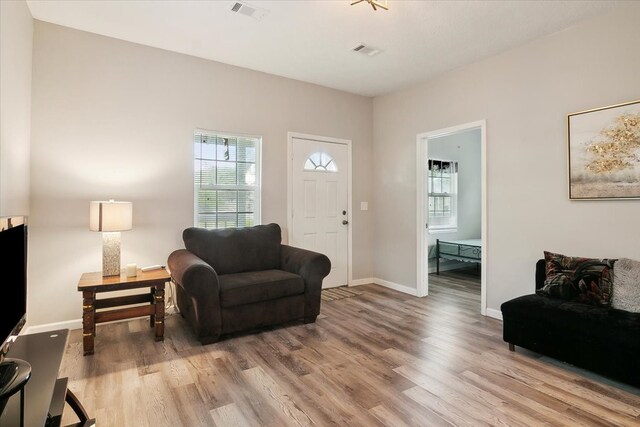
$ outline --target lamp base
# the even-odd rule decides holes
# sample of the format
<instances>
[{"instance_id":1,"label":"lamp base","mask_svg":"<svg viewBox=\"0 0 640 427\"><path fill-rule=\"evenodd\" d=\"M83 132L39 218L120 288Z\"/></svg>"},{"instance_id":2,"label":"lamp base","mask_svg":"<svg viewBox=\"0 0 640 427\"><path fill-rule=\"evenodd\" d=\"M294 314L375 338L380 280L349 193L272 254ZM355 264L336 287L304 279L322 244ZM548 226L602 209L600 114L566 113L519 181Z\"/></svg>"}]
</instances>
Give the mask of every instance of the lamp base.
<instances>
[{"instance_id":1,"label":"lamp base","mask_svg":"<svg viewBox=\"0 0 640 427\"><path fill-rule=\"evenodd\" d=\"M114 276L120 276L120 258L121 252L120 250L121 232L102 232L103 242L103 267L102 269L103 277Z\"/></svg>"}]
</instances>

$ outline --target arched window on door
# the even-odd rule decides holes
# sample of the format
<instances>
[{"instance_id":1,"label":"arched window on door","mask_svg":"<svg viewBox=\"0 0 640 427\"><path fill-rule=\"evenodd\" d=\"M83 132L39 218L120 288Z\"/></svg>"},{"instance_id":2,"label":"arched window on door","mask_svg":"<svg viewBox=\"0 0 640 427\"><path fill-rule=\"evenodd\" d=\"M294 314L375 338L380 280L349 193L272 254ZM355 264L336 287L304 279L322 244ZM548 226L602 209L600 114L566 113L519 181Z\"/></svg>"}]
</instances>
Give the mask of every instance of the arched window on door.
<instances>
[{"instance_id":1,"label":"arched window on door","mask_svg":"<svg viewBox=\"0 0 640 427\"><path fill-rule=\"evenodd\" d=\"M322 152L315 152L309 156L305 162L304 167L304 171L311 171L334 172L338 172L337 165L333 157L326 153Z\"/></svg>"}]
</instances>

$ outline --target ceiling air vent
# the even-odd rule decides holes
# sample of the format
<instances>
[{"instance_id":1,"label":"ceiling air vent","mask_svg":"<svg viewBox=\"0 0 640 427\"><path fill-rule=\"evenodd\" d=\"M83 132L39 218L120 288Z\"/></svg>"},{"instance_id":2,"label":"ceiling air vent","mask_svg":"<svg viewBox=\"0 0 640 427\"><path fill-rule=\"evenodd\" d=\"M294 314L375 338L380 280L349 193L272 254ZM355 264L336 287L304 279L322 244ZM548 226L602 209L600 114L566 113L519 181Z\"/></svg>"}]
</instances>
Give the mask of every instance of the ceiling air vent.
<instances>
[{"instance_id":1,"label":"ceiling air vent","mask_svg":"<svg viewBox=\"0 0 640 427\"><path fill-rule=\"evenodd\" d=\"M265 9L254 6L251 6L244 2L235 2L231 9L232 12L237 13L254 18L254 19L261 20L269 12Z\"/></svg>"},{"instance_id":2,"label":"ceiling air vent","mask_svg":"<svg viewBox=\"0 0 640 427\"><path fill-rule=\"evenodd\" d=\"M380 51L382 50L360 43L352 49L355 53L356 52L364 54L368 56L374 56L382 52Z\"/></svg>"}]
</instances>

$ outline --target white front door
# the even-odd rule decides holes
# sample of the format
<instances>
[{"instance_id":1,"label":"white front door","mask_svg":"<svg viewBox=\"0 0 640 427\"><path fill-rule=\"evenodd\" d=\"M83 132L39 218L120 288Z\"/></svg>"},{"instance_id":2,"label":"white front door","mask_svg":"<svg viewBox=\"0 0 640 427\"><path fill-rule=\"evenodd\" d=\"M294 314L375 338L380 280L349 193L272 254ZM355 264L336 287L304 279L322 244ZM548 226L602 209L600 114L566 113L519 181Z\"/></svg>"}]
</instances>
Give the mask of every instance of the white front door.
<instances>
[{"instance_id":1,"label":"white front door","mask_svg":"<svg viewBox=\"0 0 640 427\"><path fill-rule=\"evenodd\" d=\"M348 283L348 191L348 146L344 144L297 138L292 139L292 216L291 245L325 254L331 260L331 273L323 280L323 288L342 286Z\"/></svg>"}]
</instances>

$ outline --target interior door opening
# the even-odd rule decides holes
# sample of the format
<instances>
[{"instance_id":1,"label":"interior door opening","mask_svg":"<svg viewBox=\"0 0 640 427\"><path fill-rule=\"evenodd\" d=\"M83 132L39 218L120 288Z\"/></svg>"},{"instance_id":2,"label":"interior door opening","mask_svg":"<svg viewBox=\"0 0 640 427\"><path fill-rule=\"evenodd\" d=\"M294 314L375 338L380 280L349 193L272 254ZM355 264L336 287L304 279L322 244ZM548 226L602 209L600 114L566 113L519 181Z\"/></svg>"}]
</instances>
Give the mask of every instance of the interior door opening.
<instances>
[{"instance_id":1,"label":"interior door opening","mask_svg":"<svg viewBox=\"0 0 640 427\"><path fill-rule=\"evenodd\" d=\"M430 279L435 285L448 287L453 295L462 294L480 302L480 312L486 314L486 161L485 122L481 121L418 135L418 260L419 295L428 295Z\"/></svg>"}]
</instances>

